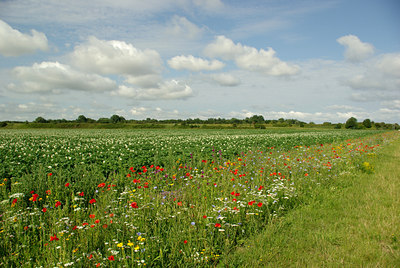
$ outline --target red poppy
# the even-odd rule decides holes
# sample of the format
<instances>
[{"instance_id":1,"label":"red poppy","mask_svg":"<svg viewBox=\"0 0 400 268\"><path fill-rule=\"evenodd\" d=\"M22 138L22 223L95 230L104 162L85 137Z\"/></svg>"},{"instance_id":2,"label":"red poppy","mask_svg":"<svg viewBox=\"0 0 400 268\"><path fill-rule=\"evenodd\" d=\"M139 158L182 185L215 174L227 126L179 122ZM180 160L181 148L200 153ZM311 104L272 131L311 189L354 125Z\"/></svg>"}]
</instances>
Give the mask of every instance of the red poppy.
<instances>
[{"instance_id":1,"label":"red poppy","mask_svg":"<svg viewBox=\"0 0 400 268\"><path fill-rule=\"evenodd\" d=\"M37 198L40 196L37 194L33 194L33 196L31 197L33 197L32 201L37 201Z\"/></svg>"},{"instance_id":2,"label":"red poppy","mask_svg":"<svg viewBox=\"0 0 400 268\"><path fill-rule=\"evenodd\" d=\"M70 183L66 183L65 186L65 187L69 187L70 185Z\"/></svg>"},{"instance_id":3,"label":"red poppy","mask_svg":"<svg viewBox=\"0 0 400 268\"><path fill-rule=\"evenodd\" d=\"M186 244L187 244L188 241L186 240L185 239L183 243Z\"/></svg>"},{"instance_id":4,"label":"red poppy","mask_svg":"<svg viewBox=\"0 0 400 268\"><path fill-rule=\"evenodd\" d=\"M260 202L256 205L259 207L262 207L263 204Z\"/></svg>"},{"instance_id":5,"label":"red poppy","mask_svg":"<svg viewBox=\"0 0 400 268\"><path fill-rule=\"evenodd\" d=\"M205 215L203 215L203 218L206 219L208 217Z\"/></svg>"},{"instance_id":6,"label":"red poppy","mask_svg":"<svg viewBox=\"0 0 400 268\"><path fill-rule=\"evenodd\" d=\"M240 193L235 193L235 196L240 196Z\"/></svg>"},{"instance_id":7,"label":"red poppy","mask_svg":"<svg viewBox=\"0 0 400 268\"><path fill-rule=\"evenodd\" d=\"M81 192L80 191L79 196L83 197L84 196L84 192Z\"/></svg>"},{"instance_id":8,"label":"red poppy","mask_svg":"<svg viewBox=\"0 0 400 268\"><path fill-rule=\"evenodd\" d=\"M221 227L221 224L220 223L216 223L215 226L217 228Z\"/></svg>"},{"instance_id":9,"label":"red poppy","mask_svg":"<svg viewBox=\"0 0 400 268\"><path fill-rule=\"evenodd\" d=\"M89 217L93 219L94 217L95 219L95 215L94 214L90 214Z\"/></svg>"},{"instance_id":10,"label":"red poppy","mask_svg":"<svg viewBox=\"0 0 400 268\"><path fill-rule=\"evenodd\" d=\"M106 225L105 223L102 227L105 229L108 227L107 223Z\"/></svg>"},{"instance_id":11,"label":"red poppy","mask_svg":"<svg viewBox=\"0 0 400 268\"><path fill-rule=\"evenodd\" d=\"M12 205L15 205L17 202L17 198L15 198L14 200L13 198Z\"/></svg>"},{"instance_id":12,"label":"red poppy","mask_svg":"<svg viewBox=\"0 0 400 268\"><path fill-rule=\"evenodd\" d=\"M134 208L138 208L138 204L136 202L132 202L134 203L131 203L131 207Z\"/></svg>"},{"instance_id":13,"label":"red poppy","mask_svg":"<svg viewBox=\"0 0 400 268\"><path fill-rule=\"evenodd\" d=\"M78 229L77 228L77 226L75 226L71 229L74 230Z\"/></svg>"},{"instance_id":14,"label":"red poppy","mask_svg":"<svg viewBox=\"0 0 400 268\"><path fill-rule=\"evenodd\" d=\"M93 255L91 253L88 257L89 260L93 258Z\"/></svg>"},{"instance_id":15,"label":"red poppy","mask_svg":"<svg viewBox=\"0 0 400 268\"><path fill-rule=\"evenodd\" d=\"M59 201L58 200L55 204L55 207L61 206L61 202Z\"/></svg>"},{"instance_id":16,"label":"red poppy","mask_svg":"<svg viewBox=\"0 0 400 268\"><path fill-rule=\"evenodd\" d=\"M113 261L115 260L114 255L113 257L112 255L108 257L108 260Z\"/></svg>"},{"instance_id":17,"label":"red poppy","mask_svg":"<svg viewBox=\"0 0 400 268\"><path fill-rule=\"evenodd\" d=\"M232 190L231 195L235 195L235 192L233 191Z\"/></svg>"},{"instance_id":18,"label":"red poppy","mask_svg":"<svg viewBox=\"0 0 400 268\"><path fill-rule=\"evenodd\" d=\"M248 202L248 205L252 206L255 202L256 201L252 201Z\"/></svg>"},{"instance_id":19,"label":"red poppy","mask_svg":"<svg viewBox=\"0 0 400 268\"><path fill-rule=\"evenodd\" d=\"M51 190L46 190L46 195L51 195Z\"/></svg>"},{"instance_id":20,"label":"red poppy","mask_svg":"<svg viewBox=\"0 0 400 268\"><path fill-rule=\"evenodd\" d=\"M177 202L178 207L179 206L182 206L182 202Z\"/></svg>"},{"instance_id":21,"label":"red poppy","mask_svg":"<svg viewBox=\"0 0 400 268\"><path fill-rule=\"evenodd\" d=\"M52 176L53 174L52 173L48 173L48 176Z\"/></svg>"},{"instance_id":22,"label":"red poppy","mask_svg":"<svg viewBox=\"0 0 400 268\"><path fill-rule=\"evenodd\" d=\"M96 203L96 200L94 199L92 199L88 202L91 204Z\"/></svg>"},{"instance_id":23,"label":"red poppy","mask_svg":"<svg viewBox=\"0 0 400 268\"><path fill-rule=\"evenodd\" d=\"M58 241L59 239L59 237L58 239L56 235L53 236L50 236L50 241Z\"/></svg>"},{"instance_id":24,"label":"red poppy","mask_svg":"<svg viewBox=\"0 0 400 268\"><path fill-rule=\"evenodd\" d=\"M47 212L47 208L43 208L42 211L43 213Z\"/></svg>"},{"instance_id":25,"label":"red poppy","mask_svg":"<svg viewBox=\"0 0 400 268\"><path fill-rule=\"evenodd\" d=\"M107 184L103 183L100 183L98 186L98 188L101 188L105 186Z\"/></svg>"},{"instance_id":26,"label":"red poppy","mask_svg":"<svg viewBox=\"0 0 400 268\"><path fill-rule=\"evenodd\" d=\"M231 200L234 202L235 202L238 200L236 199Z\"/></svg>"},{"instance_id":27,"label":"red poppy","mask_svg":"<svg viewBox=\"0 0 400 268\"><path fill-rule=\"evenodd\" d=\"M29 229L28 225L27 227L26 225L24 228L25 231Z\"/></svg>"},{"instance_id":28,"label":"red poppy","mask_svg":"<svg viewBox=\"0 0 400 268\"><path fill-rule=\"evenodd\" d=\"M134 168L132 167L129 168L129 169L131 172L135 172Z\"/></svg>"},{"instance_id":29,"label":"red poppy","mask_svg":"<svg viewBox=\"0 0 400 268\"><path fill-rule=\"evenodd\" d=\"M96 219L95 222L97 224L101 221L98 219Z\"/></svg>"}]
</instances>

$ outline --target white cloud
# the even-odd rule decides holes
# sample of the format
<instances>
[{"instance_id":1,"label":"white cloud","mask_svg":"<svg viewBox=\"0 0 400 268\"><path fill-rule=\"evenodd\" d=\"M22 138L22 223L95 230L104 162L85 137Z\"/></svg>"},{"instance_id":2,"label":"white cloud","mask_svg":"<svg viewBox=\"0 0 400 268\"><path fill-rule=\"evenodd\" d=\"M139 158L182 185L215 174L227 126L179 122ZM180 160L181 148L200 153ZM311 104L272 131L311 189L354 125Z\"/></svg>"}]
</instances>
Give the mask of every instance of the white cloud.
<instances>
[{"instance_id":1,"label":"white cloud","mask_svg":"<svg viewBox=\"0 0 400 268\"><path fill-rule=\"evenodd\" d=\"M217 74L213 74L209 76L220 85L223 86L236 86L240 84L241 82L241 80L239 78L227 73L221 73Z\"/></svg>"},{"instance_id":2,"label":"white cloud","mask_svg":"<svg viewBox=\"0 0 400 268\"><path fill-rule=\"evenodd\" d=\"M126 43L122 41L112 40L110 41L100 40L93 36L91 36L85 44L76 46L70 57L72 64L80 69L101 74L112 74L123 75L140 76L152 74L159 74L162 69L162 61L158 52L150 49L141 50L136 48L131 44Z\"/></svg>"},{"instance_id":3,"label":"white cloud","mask_svg":"<svg viewBox=\"0 0 400 268\"><path fill-rule=\"evenodd\" d=\"M13 83L8 85L8 89L13 91L29 93L40 92L49 92L58 93L63 90L93 91L98 92L110 91L116 88L116 83L110 79L94 74L88 74L76 71L69 66L55 62L43 62L39 64L36 63L29 67L22 66L14 68L12 71L13 75L21 82L17 85Z\"/></svg>"},{"instance_id":4,"label":"white cloud","mask_svg":"<svg viewBox=\"0 0 400 268\"><path fill-rule=\"evenodd\" d=\"M131 115L135 116L139 116L144 114L147 110L147 108L143 107L135 107L137 108L132 108L130 111Z\"/></svg>"},{"instance_id":5,"label":"white cloud","mask_svg":"<svg viewBox=\"0 0 400 268\"><path fill-rule=\"evenodd\" d=\"M169 66L174 69L180 70L185 69L192 71L196 71L207 70L207 71L216 70L223 68L225 64L217 60L210 61L199 58L197 58L191 55L187 56L186 56L180 55L182 56L178 56L171 58L168 62Z\"/></svg>"},{"instance_id":6,"label":"white cloud","mask_svg":"<svg viewBox=\"0 0 400 268\"><path fill-rule=\"evenodd\" d=\"M44 51L48 49L48 41L44 33L39 32L35 30L31 30L31 35L22 33L14 29L5 22L0 19L0 54L7 56L20 56L20 55L33 53L37 50L41 50Z\"/></svg>"},{"instance_id":7,"label":"white cloud","mask_svg":"<svg viewBox=\"0 0 400 268\"><path fill-rule=\"evenodd\" d=\"M220 1L222 0L193 0L193 2L196 6L212 11L214 11L223 7L225 5Z\"/></svg>"},{"instance_id":8,"label":"white cloud","mask_svg":"<svg viewBox=\"0 0 400 268\"><path fill-rule=\"evenodd\" d=\"M352 62L358 62L363 60L367 58L372 55L373 55L374 51L374 48L371 44L360 41L360 40L357 36L353 35L347 35L341 37L337 39L337 42L342 45L346 47L345 54L345 59Z\"/></svg>"},{"instance_id":9,"label":"white cloud","mask_svg":"<svg viewBox=\"0 0 400 268\"><path fill-rule=\"evenodd\" d=\"M192 96L193 92L191 88L187 85L182 83L175 80L170 80L172 81L167 81L159 83L157 87L147 88L134 88L123 85L119 86L118 90L112 92L113 95L131 98L141 100L163 100L182 99L186 99Z\"/></svg>"},{"instance_id":10,"label":"white cloud","mask_svg":"<svg viewBox=\"0 0 400 268\"><path fill-rule=\"evenodd\" d=\"M358 91L352 94L352 99L358 101L367 101L396 99L400 99L400 53L393 53L391 54L384 54L370 60L365 63L364 71L352 76L344 82L344 84Z\"/></svg>"},{"instance_id":11,"label":"white cloud","mask_svg":"<svg viewBox=\"0 0 400 268\"><path fill-rule=\"evenodd\" d=\"M175 15L168 24L167 26L166 33L170 35L177 37L193 39L196 39L200 37L204 31L204 29L200 28L196 25L184 17L182 17Z\"/></svg>"},{"instance_id":12,"label":"white cloud","mask_svg":"<svg viewBox=\"0 0 400 268\"><path fill-rule=\"evenodd\" d=\"M296 65L287 63L282 61L275 55L276 53L271 47L266 50L262 49L258 50L255 48L243 45L239 43L236 44L231 40L223 36L218 36L215 41L207 46L204 51L205 54L210 57L219 57L225 60L234 60L238 67L246 70L253 71L272 76L293 75L299 72L300 68Z\"/></svg>"}]
</instances>

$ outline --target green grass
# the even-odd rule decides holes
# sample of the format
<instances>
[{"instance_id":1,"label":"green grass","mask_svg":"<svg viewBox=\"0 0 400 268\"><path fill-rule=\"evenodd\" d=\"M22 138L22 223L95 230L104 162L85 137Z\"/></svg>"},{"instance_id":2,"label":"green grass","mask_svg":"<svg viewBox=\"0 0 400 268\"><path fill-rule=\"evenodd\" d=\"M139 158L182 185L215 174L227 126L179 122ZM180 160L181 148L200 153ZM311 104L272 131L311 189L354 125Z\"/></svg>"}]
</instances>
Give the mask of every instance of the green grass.
<instances>
[{"instance_id":1,"label":"green grass","mask_svg":"<svg viewBox=\"0 0 400 268\"><path fill-rule=\"evenodd\" d=\"M220 262L220 266L239 267L335 267L339 266L350 267L400 267L400 140L398 139L378 153L376 157L371 157L361 164L360 169L342 174L334 181L316 188L302 206L290 212L284 217L268 225L262 232L251 238L241 247L232 252Z\"/></svg>"}]
</instances>

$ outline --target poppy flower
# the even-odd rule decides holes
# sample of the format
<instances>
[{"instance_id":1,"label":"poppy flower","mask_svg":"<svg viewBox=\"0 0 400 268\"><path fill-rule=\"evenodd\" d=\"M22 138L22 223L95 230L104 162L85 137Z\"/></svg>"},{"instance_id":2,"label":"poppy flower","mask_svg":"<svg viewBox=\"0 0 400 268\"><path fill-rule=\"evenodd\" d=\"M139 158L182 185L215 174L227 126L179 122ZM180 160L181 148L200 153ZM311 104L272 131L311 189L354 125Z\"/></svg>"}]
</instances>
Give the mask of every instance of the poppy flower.
<instances>
[{"instance_id":1,"label":"poppy flower","mask_svg":"<svg viewBox=\"0 0 400 268\"><path fill-rule=\"evenodd\" d=\"M97 224L101 221L98 219L96 219L95 222Z\"/></svg>"},{"instance_id":2,"label":"poppy flower","mask_svg":"<svg viewBox=\"0 0 400 268\"><path fill-rule=\"evenodd\" d=\"M14 200L13 198L12 205L15 205L17 202L17 198L15 198Z\"/></svg>"},{"instance_id":3,"label":"poppy flower","mask_svg":"<svg viewBox=\"0 0 400 268\"><path fill-rule=\"evenodd\" d=\"M33 194L32 199L33 202L37 201L37 198L40 196L37 194Z\"/></svg>"},{"instance_id":4,"label":"poppy flower","mask_svg":"<svg viewBox=\"0 0 400 268\"><path fill-rule=\"evenodd\" d=\"M183 243L186 244L189 242L186 240L185 239Z\"/></svg>"},{"instance_id":5,"label":"poppy flower","mask_svg":"<svg viewBox=\"0 0 400 268\"><path fill-rule=\"evenodd\" d=\"M98 188L101 188L105 186L107 184L103 183L100 183L98 186Z\"/></svg>"},{"instance_id":6,"label":"poppy flower","mask_svg":"<svg viewBox=\"0 0 400 268\"><path fill-rule=\"evenodd\" d=\"M182 206L182 202L177 202L178 207L179 206Z\"/></svg>"},{"instance_id":7,"label":"poppy flower","mask_svg":"<svg viewBox=\"0 0 400 268\"><path fill-rule=\"evenodd\" d=\"M108 257L108 260L113 261L115 260L114 256L112 255Z\"/></svg>"},{"instance_id":8,"label":"poppy flower","mask_svg":"<svg viewBox=\"0 0 400 268\"><path fill-rule=\"evenodd\" d=\"M57 207L61 206L61 202L59 201L58 200L55 204L55 207Z\"/></svg>"},{"instance_id":9,"label":"poppy flower","mask_svg":"<svg viewBox=\"0 0 400 268\"><path fill-rule=\"evenodd\" d=\"M203 218L206 219L208 217L205 215L203 215Z\"/></svg>"},{"instance_id":10,"label":"poppy flower","mask_svg":"<svg viewBox=\"0 0 400 268\"><path fill-rule=\"evenodd\" d=\"M260 202L256 205L259 207L262 207L263 204Z\"/></svg>"},{"instance_id":11,"label":"poppy flower","mask_svg":"<svg viewBox=\"0 0 400 268\"><path fill-rule=\"evenodd\" d=\"M80 191L79 196L83 197L84 196L84 192L81 192Z\"/></svg>"},{"instance_id":12,"label":"poppy flower","mask_svg":"<svg viewBox=\"0 0 400 268\"><path fill-rule=\"evenodd\" d=\"M70 183L66 183L65 186L65 187L69 187L70 185Z\"/></svg>"},{"instance_id":13,"label":"poppy flower","mask_svg":"<svg viewBox=\"0 0 400 268\"><path fill-rule=\"evenodd\" d=\"M138 204L136 202L132 202L134 203L131 203L131 207L134 208L138 208Z\"/></svg>"},{"instance_id":14,"label":"poppy flower","mask_svg":"<svg viewBox=\"0 0 400 268\"><path fill-rule=\"evenodd\" d=\"M53 236L50 236L50 241L58 241L59 239L59 237L58 239L56 235Z\"/></svg>"},{"instance_id":15,"label":"poppy flower","mask_svg":"<svg viewBox=\"0 0 400 268\"><path fill-rule=\"evenodd\" d=\"M42 211L43 213L47 212L47 208L43 208Z\"/></svg>"},{"instance_id":16,"label":"poppy flower","mask_svg":"<svg viewBox=\"0 0 400 268\"><path fill-rule=\"evenodd\" d=\"M96 200L94 199L92 199L88 202L91 204L97 203L96 202Z\"/></svg>"},{"instance_id":17,"label":"poppy flower","mask_svg":"<svg viewBox=\"0 0 400 268\"><path fill-rule=\"evenodd\" d=\"M215 226L217 228L221 227L221 224L220 223L216 223Z\"/></svg>"},{"instance_id":18,"label":"poppy flower","mask_svg":"<svg viewBox=\"0 0 400 268\"><path fill-rule=\"evenodd\" d=\"M94 214L90 214L89 217L93 219L94 217L95 219L95 215Z\"/></svg>"}]
</instances>

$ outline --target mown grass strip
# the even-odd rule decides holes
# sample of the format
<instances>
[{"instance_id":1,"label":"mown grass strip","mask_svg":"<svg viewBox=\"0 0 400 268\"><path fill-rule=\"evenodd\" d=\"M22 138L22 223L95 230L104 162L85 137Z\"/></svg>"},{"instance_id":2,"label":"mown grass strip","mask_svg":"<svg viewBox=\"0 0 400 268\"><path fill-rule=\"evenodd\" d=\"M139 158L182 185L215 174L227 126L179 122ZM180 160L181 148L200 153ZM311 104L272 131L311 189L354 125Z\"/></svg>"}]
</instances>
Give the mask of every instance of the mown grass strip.
<instances>
[{"instance_id":1,"label":"mown grass strip","mask_svg":"<svg viewBox=\"0 0 400 268\"><path fill-rule=\"evenodd\" d=\"M283 218L267 226L263 232L250 239L242 246L221 261L219 266L240 267L330 267L334 266L357 267L400 267L400 139L397 140L380 151L377 157L369 161L370 166L366 169L342 175L328 185L324 185L315 190L315 195L303 206L290 212Z\"/></svg>"}]
</instances>

